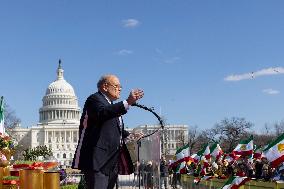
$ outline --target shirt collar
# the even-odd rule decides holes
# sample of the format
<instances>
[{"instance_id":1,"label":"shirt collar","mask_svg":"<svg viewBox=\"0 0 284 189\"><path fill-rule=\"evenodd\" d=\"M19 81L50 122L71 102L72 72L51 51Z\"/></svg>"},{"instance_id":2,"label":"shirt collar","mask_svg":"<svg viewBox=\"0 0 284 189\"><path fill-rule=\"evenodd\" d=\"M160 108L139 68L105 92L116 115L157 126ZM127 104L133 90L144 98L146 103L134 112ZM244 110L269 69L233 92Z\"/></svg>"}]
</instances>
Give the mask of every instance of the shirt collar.
<instances>
[{"instance_id":1,"label":"shirt collar","mask_svg":"<svg viewBox=\"0 0 284 189\"><path fill-rule=\"evenodd\" d=\"M109 103L110 104L111 104L111 100L102 92L101 92L106 99Z\"/></svg>"}]
</instances>

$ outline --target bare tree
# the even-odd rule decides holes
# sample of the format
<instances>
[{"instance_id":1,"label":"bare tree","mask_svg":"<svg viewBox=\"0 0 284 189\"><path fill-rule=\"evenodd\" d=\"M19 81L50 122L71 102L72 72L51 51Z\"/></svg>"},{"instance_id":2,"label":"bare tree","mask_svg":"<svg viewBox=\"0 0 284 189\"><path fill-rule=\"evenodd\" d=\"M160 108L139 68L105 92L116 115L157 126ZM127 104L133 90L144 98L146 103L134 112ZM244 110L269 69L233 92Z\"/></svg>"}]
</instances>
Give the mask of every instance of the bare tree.
<instances>
[{"instance_id":1,"label":"bare tree","mask_svg":"<svg viewBox=\"0 0 284 189\"><path fill-rule=\"evenodd\" d=\"M252 123L245 120L245 118L232 117L231 119L226 118L219 123L216 124L214 129L217 136L218 134L220 138L220 141L225 151L231 152L241 139L243 139L249 136L248 130L254 125Z\"/></svg>"},{"instance_id":2,"label":"bare tree","mask_svg":"<svg viewBox=\"0 0 284 189\"><path fill-rule=\"evenodd\" d=\"M275 123L274 125L275 133L276 136L282 135L280 134L284 133L284 120L280 121L279 123Z\"/></svg>"},{"instance_id":3,"label":"bare tree","mask_svg":"<svg viewBox=\"0 0 284 189\"><path fill-rule=\"evenodd\" d=\"M188 136L188 140L189 146L190 154L192 154L194 148L197 141L197 137L198 133L197 128L198 130L198 126L195 125L195 126L189 128Z\"/></svg>"},{"instance_id":4,"label":"bare tree","mask_svg":"<svg viewBox=\"0 0 284 189\"><path fill-rule=\"evenodd\" d=\"M9 134L11 134L12 129L16 127L21 121L16 115L15 111L5 102L4 105L4 123L6 131Z\"/></svg>"},{"instance_id":5,"label":"bare tree","mask_svg":"<svg viewBox=\"0 0 284 189\"><path fill-rule=\"evenodd\" d=\"M259 147L263 147L268 144L275 139L275 135L269 134L253 134L254 136L254 145L256 145L257 147L261 146Z\"/></svg>"},{"instance_id":6,"label":"bare tree","mask_svg":"<svg viewBox=\"0 0 284 189\"><path fill-rule=\"evenodd\" d=\"M177 138L177 147L181 147L186 145L186 140L184 132L180 132L177 137L176 140Z\"/></svg>"},{"instance_id":7,"label":"bare tree","mask_svg":"<svg viewBox=\"0 0 284 189\"><path fill-rule=\"evenodd\" d=\"M270 135L271 135L273 131L271 129L267 123L266 122L264 126L264 130L263 134Z\"/></svg>"}]
</instances>

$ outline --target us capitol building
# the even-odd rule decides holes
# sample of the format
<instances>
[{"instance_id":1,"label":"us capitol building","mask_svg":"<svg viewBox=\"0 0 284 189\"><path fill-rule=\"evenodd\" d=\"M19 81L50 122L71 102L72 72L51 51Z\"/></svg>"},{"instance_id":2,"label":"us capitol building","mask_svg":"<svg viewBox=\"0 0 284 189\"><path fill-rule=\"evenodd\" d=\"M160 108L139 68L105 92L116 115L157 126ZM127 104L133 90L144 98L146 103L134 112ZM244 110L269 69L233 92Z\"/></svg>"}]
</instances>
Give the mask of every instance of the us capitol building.
<instances>
[{"instance_id":1,"label":"us capitol building","mask_svg":"<svg viewBox=\"0 0 284 189\"><path fill-rule=\"evenodd\" d=\"M17 140L20 145L33 148L39 146L45 145L52 150L54 157L63 165L67 167L71 166L79 137L79 131L80 117L81 115L77 97L72 86L64 79L63 70L61 65L61 61L59 59L59 64L57 70L57 79L47 87L45 95L42 99L42 106L39 110L39 123L35 126L24 128L19 125L13 130L13 137ZM178 134L183 134L187 142L187 137L188 129L186 125L166 125L169 134L168 149L170 150L170 154L174 154L178 145ZM160 126L154 125L152 126L148 126L146 130L143 126L138 126L146 132Z\"/></svg>"},{"instance_id":2,"label":"us capitol building","mask_svg":"<svg viewBox=\"0 0 284 189\"><path fill-rule=\"evenodd\" d=\"M19 143L32 148L37 147L35 146L45 145L51 149L55 158L63 165L69 166L72 164L73 156L75 152L77 144L79 132L80 114L80 108L78 105L78 100L73 88L64 78L63 72L64 71L61 66L61 62L59 59L59 65L57 71L57 79L53 82L47 87L45 95L42 99L42 106L39 110L39 123L35 126L28 128L16 127L13 131L13 137L15 137Z\"/></svg>"}]
</instances>

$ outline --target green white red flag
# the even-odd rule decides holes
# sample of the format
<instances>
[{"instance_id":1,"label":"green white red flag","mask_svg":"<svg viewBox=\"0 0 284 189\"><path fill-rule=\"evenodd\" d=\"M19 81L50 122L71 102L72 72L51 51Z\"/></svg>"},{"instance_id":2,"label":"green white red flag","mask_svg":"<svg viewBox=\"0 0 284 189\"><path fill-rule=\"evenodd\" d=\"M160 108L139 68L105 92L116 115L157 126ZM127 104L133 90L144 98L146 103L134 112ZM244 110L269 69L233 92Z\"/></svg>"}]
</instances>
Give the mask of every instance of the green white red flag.
<instances>
[{"instance_id":1,"label":"green white red flag","mask_svg":"<svg viewBox=\"0 0 284 189\"><path fill-rule=\"evenodd\" d=\"M268 160L271 164L272 167L277 167L280 163L284 162L284 132L283 134L279 136L276 140L270 143L263 151L264 155Z\"/></svg>"},{"instance_id":2,"label":"green white red flag","mask_svg":"<svg viewBox=\"0 0 284 189\"><path fill-rule=\"evenodd\" d=\"M237 160L241 157L241 155L237 155L233 153L229 153L231 154L224 154L224 160L225 160L229 163L231 163Z\"/></svg>"},{"instance_id":3,"label":"green white red flag","mask_svg":"<svg viewBox=\"0 0 284 189\"><path fill-rule=\"evenodd\" d=\"M190 159L189 152L189 144L186 145L178 149L177 150L174 158L174 162L170 165L172 166L176 166L181 163L185 161L188 161Z\"/></svg>"},{"instance_id":4,"label":"green white red flag","mask_svg":"<svg viewBox=\"0 0 284 189\"><path fill-rule=\"evenodd\" d=\"M202 158L203 157L205 157L205 159L210 159L210 148L208 144L204 145L204 146L201 150L197 152L197 157L199 158L199 162Z\"/></svg>"},{"instance_id":5,"label":"green white red flag","mask_svg":"<svg viewBox=\"0 0 284 189\"><path fill-rule=\"evenodd\" d=\"M240 142L233 151L234 154L244 156L251 156L253 153L253 137L252 135L246 140L244 140L240 141Z\"/></svg>"},{"instance_id":6,"label":"green white red flag","mask_svg":"<svg viewBox=\"0 0 284 189\"><path fill-rule=\"evenodd\" d=\"M246 182L250 180L248 177L241 177L237 176L233 176L231 177L230 177L221 189L237 189L241 186L245 184Z\"/></svg>"},{"instance_id":7,"label":"green white red flag","mask_svg":"<svg viewBox=\"0 0 284 189\"><path fill-rule=\"evenodd\" d=\"M186 174L186 165L185 167L186 163L184 162L181 163L177 166L176 173L185 174Z\"/></svg>"},{"instance_id":8,"label":"green white red flag","mask_svg":"<svg viewBox=\"0 0 284 189\"><path fill-rule=\"evenodd\" d=\"M262 157L263 152L261 151L263 150L262 147L258 146L260 147L257 147L254 151L253 158L256 159L261 159Z\"/></svg>"},{"instance_id":9,"label":"green white red flag","mask_svg":"<svg viewBox=\"0 0 284 189\"><path fill-rule=\"evenodd\" d=\"M211 157L213 157L217 160L220 158L223 153L223 152L219 144L218 143L214 143L211 147L210 149Z\"/></svg>"}]
</instances>

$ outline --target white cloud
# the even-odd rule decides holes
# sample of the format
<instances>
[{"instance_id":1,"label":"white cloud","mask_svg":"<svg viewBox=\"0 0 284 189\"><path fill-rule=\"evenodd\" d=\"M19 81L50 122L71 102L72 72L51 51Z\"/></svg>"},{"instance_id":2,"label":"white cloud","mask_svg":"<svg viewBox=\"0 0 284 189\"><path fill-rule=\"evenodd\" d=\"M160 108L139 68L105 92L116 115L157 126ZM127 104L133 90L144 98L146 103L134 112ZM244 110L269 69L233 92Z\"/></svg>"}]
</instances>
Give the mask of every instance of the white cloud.
<instances>
[{"instance_id":1,"label":"white cloud","mask_svg":"<svg viewBox=\"0 0 284 189\"><path fill-rule=\"evenodd\" d=\"M180 60L180 57L172 57L170 58L169 58L165 60L164 59L164 63L169 64L173 64Z\"/></svg>"},{"instance_id":2,"label":"white cloud","mask_svg":"<svg viewBox=\"0 0 284 189\"><path fill-rule=\"evenodd\" d=\"M125 49L124 49L117 51L115 54L123 56L132 54L133 52L133 51Z\"/></svg>"},{"instance_id":3,"label":"white cloud","mask_svg":"<svg viewBox=\"0 0 284 189\"><path fill-rule=\"evenodd\" d=\"M284 68L282 67L277 67L273 68L269 68L260 70L254 72L246 73L242 74L230 75L224 78L225 81L237 81L249 79L253 79L257 77L273 75L282 74L284 74Z\"/></svg>"},{"instance_id":4,"label":"white cloud","mask_svg":"<svg viewBox=\"0 0 284 189\"><path fill-rule=\"evenodd\" d=\"M266 89L262 90L262 92L270 95L275 95L281 93L277 90L271 89Z\"/></svg>"},{"instance_id":5,"label":"white cloud","mask_svg":"<svg viewBox=\"0 0 284 189\"><path fill-rule=\"evenodd\" d=\"M122 22L124 27L129 28L134 28L140 25L140 22L138 20L134 19L126 19L128 20L123 20Z\"/></svg>"}]
</instances>

